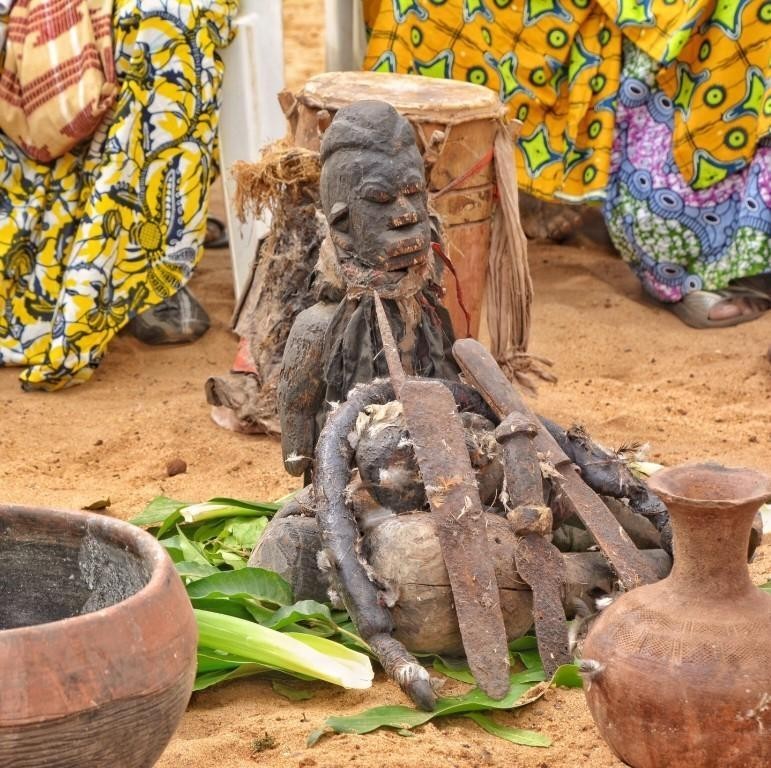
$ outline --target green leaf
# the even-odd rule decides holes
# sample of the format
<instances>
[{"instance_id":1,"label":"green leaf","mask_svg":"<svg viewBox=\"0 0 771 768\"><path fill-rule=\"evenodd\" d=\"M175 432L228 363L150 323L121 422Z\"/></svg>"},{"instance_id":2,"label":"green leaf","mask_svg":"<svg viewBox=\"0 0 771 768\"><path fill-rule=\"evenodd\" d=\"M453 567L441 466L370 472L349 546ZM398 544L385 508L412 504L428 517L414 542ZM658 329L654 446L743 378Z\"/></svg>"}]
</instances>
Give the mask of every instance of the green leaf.
<instances>
[{"instance_id":1,"label":"green leaf","mask_svg":"<svg viewBox=\"0 0 771 768\"><path fill-rule=\"evenodd\" d=\"M275 692L280 695L291 701L301 701L308 700L313 698L313 693L309 691L296 688L276 680L272 682L272 687Z\"/></svg>"},{"instance_id":2,"label":"green leaf","mask_svg":"<svg viewBox=\"0 0 771 768\"><path fill-rule=\"evenodd\" d=\"M256 518L235 518L226 522L218 538L225 544L244 551L250 554L261 537L269 521L265 516Z\"/></svg>"},{"instance_id":3,"label":"green leaf","mask_svg":"<svg viewBox=\"0 0 771 768\"><path fill-rule=\"evenodd\" d=\"M205 554L203 546L199 543L191 541L187 537L178 527L176 537L173 537L182 554L182 561L186 562L197 563L205 566L210 564Z\"/></svg>"},{"instance_id":4,"label":"green leaf","mask_svg":"<svg viewBox=\"0 0 771 768\"><path fill-rule=\"evenodd\" d=\"M453 659L445 659L441 657L437 657L433 663L433 669L449 678L462 682L476 685L476 681L468 666L468 664L464 661Z\"/></svg>"},{"instance_id":5,"label":"green leaf","mask_svg":"<svg viewBox=\"0 0 771 768\"><path fill-rule=\"evenodd\" d=\"M182 561L177 561L175 565L178 575L183 578L188 578L193 580L202 578L219 572L217 568L209 564L203 564L198 562Z\"/></svg>"},{"instance_id":6,"label":"green leaf","mask_svg":"<svg viewBox=\"0 0 771 768\"><path fill-rule=\"evenodd\" d=\"M578 666L574 664L566 664L560 666L555 672L551 682L555 686L582 688L583 682L578 670Z\"/></svg>"},{"instance_id":7,"label":"green leaf","mask_svg":"<svg viewBox=\"0 0 771 768\"><path fill-rule=\"evenodd\" d=\"M286 501L293 497L294 493L275 502L268 502L260 501L252 502L226 497L215 497L210 499L208 503L220 504L235 507L241 510L259 512L267 514L272 514L282 507Z\"/></svg>"},{"instance_id":8,"label":"green leaf","mask_svg":"<svg viewBox=\"0 0 771 768\"><path fill-rule=\"evenodd\" d=\"M392 705L377 707L356 715L340 717L331 717L326 720L326 724L338 733L367 733L382 727L387 727L396 729L417 727L437 717L462 714L490 709L510 709L523 706L541 697L549 686L543 684L533 687L529 683L543 681L543 674L535 671L527 671L511 676L518 681L512 684L508 693L501 701L492 699L478 689L473 689L463 696L438 699L433 712L424 712L404 706Z\"/></svg>"},{"instance_id":9,"label":"green leaf","mask_svg":"<svg viewBox=\"0 0 771 768\"><path fill-rule=\"evenodd\" d=\"M192 536L193 540L204 544L211 540L216 539L220 534L227 523L227 518L209 523L203 523L196 527L189 526L189 529L192 529Z\"/></svg>"},{"instance_id":10,"label":"green leaf","mask_svg":"<svg viewBox=\"0 0 771 768\"><path fill-rule=\"evenodd\" d=\"M219 598L228 597L249 598L260 603L266 602L271 603L276 607L293 603L293 597L290 585L278 574L264 569L247 567L236 571L221 572L189 584L187 588L188 594L191 598Z\"/></svg>"},{"instance_id":11,"label":"green leaf","mask_svg":"<svg viewBox=\"0 0 771 768\"><path fill-rule=\"evenodd\" d=\"M195 614L199 632L199 648L231 654L293 674L310 676L348 688L362 689L372 687L373 671L368 657L329 640L305 634L281 633L255 623L224 615L195 609Z\"/></svg>"},{"instance_id":12,"label":"green leaf","mask_svg":"<svg viewBox=\"0 0 771 768\"><path fill-rule=\"evenodd\" d=\"M537 641L534 635L525 635L511 641L508 646L511 651L523 651L537 649Z\"/></svg>"},{"instance_id":13,"label":"green leaf","mask_svg":"<svg viewBox=\"0 0 771 768\"><path fill-rule=\"evenodd\" d=\"M332 618L329 608L325 605L312 600L304 600L291 605L280 608L274 612L272 616L262 623L266 626L279 630L302 621L307 621L321 624L333 632L337 632L337 627Z\"/></svg>"},{"instance_id":14,"label":"green leaf","mask_svg":"<svg viewBox=\"0 0 771 768\"><path fill-rule=\"evenodd\" d=\"M230 679L249 676L266 671L265 667L259 664L250 663L241 665L235 668L216 672L210 672L202 674L196 676L193 688L193 691L200 691Z\"/></svg>"},{"instance_id":15,"label":"green leaf","mask_svg":"<svg viewBox=\"0 0 771 768\"><path fill-rule=\"evenodd\" d=\"M170 516L178 513L180 509L188 505L188 502L178 501L165 496L162 496L154 498L141 513L128 521L132 524L143 527L152 528L159 527Z\"/></svg>"},{"instance_id":16,"label":"green leaf","mask_svg":"<svg viewBox=\"0 0 771 768\"><path fill-rule=\"evenodd\" d=\"M327 728L321 728L313 731L308 735L306 742L306 747L312 747L324 736L333 732Z\"/></svg>"},{"instance_id":17,"label":"green leaf","mask_svg":"<svg viewBox=\"0 0 771 768\"><path fill-rule=\"evenodd\" d=\"M218 553L220 559L233 570L239 570L247 567L247 558L243 556L223 548Z\"/></svg>"},{"instance_id":18,"label":"green leaf","mask_svg":"<svg viewBox=\"0 0 771 768\"><path fill-rule=\"evenodd\" d=\"M215 498L206 502L185 505L178 510L187 524L193 524L222 518L245 517L272 516L278 507L275 503L250 503L231 499Z\"/></svg>"},{"instance_id":19,"label":"green leaf","mask_svg":"<svg viewBox=\"0 0 771 768\"><path fill-rule=\"evenodd\" d=\"M175 564L177 563L186 562L182 550L180 537L176 535L168 537L159 541Z\"/></svg>"},{"instance_id":20,"label":"green leaf","mask_svg":"<svg viewBox=\"0 0 771 768\"><path fill-rule=\"evenodd\" d=\"M223 599L211 598L193 598L191 601L193 607L198 609L237 617L249 621L253 621L253 616L247 608L237 601L225 598Z\"/></svg>"},{"instance_id":21,"label":"green leaf","mask_svg":"<svg viewBox=\"0 0 771 768\"><path fill-rule=\"evenodd\" d=\"M759 587L762 590L766 592L771 593L771 581L769 581Z\"/></svg>"},{"instance_id":22,"label":"green leaf","mask_svg":"<svg viewBox=\"0 0 771 768\"><path fill-rule=\"evenodd\" d=\"M464 716L472 720L489 733L495 736L502 738L515 744L534 747L548 747L552 743L550 738L535 731L515 728L498 724L490 717L478 712L467 714Z\"/></svg>"},{"instance_id":23,"label":"green leaf","mask_svg":"<svg viewBox=\"0 0 771 768\"><path fill-rule=\"evenodd\" d=\"M519 659L527 669L542 669L543 665L538 650L520 650L518 651L513 651L512 656Z\"/></svg>"}]
</instances>

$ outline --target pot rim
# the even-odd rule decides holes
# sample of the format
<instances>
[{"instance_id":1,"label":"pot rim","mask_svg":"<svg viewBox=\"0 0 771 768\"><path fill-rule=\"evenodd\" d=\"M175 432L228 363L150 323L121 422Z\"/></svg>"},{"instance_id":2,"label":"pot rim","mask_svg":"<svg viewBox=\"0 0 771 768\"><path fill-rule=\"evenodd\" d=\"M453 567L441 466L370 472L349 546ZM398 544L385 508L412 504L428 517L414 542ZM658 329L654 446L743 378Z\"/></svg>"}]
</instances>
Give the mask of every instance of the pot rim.
<instances>
[{"instance_id":1,"label":"pot rim","mask_svg":"<svg viewBox=\"0 0 771 768\"><path fill-rule=\"evenodd\" d=\"M99 616L108 619L148 598L151 594L162 589L165 577L173 563L160 543L148 532L121 519L89 512L38 508L19 505L0 504L0 523L5 519L17 520L25 518L50 521L58 528L69 528L68 523L74 523L75 530L85 535L90 533L103 540L132 552L149 568L149 579L143 587L126 598L109 606L87 613L30 625L5 629L0 628L0 638L19 637L26 633L31 634L45 627L71 628L81 624L86 625L94 617Z\"/></svg>"},{"instance_id":2,"label":"pot rim","mask_svg":"<svg viewBox=\"0 0 771 768\"><path fill-rule=\"evenodd\" d=\"M694 462L661 469L647 479L648 487L667 505L671 504L696 510L711 509L737 509L755 504L759 505L771 501L771 477L755 469L744 467L736 467L726 466L716 462ZM674 481L695 471L714 474L723 473L737 477L742 474L756 481L756 492L749 496L729 498L697 498L681 495L673 491L668 485L668 481Z\"/></svg>"}]
</instances>

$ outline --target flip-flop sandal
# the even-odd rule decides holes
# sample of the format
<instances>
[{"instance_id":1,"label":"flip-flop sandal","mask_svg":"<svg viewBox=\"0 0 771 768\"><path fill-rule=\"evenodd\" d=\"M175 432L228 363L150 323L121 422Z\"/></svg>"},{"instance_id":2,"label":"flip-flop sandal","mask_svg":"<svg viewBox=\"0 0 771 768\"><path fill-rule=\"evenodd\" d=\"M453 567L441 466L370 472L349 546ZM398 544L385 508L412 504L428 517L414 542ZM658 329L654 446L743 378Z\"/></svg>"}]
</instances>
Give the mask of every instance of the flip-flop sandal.
<instances>
[{"instance_id":1,"label":"flip-flop sandal","mask_svg":"<svg viewBox=\"0 0 771 768\"><path fill-rule=\"evenodd\" d=\"M661 305L671 311L690 327L701 329L729 327L755 320L771 308L771 300L761 292L748 288L731 287L720 291L713 292L707 291L694 291L685 295L682 300L675 303L662 303ZM737 298L742 298L750 305L751 311L722 319L713 319L709 317L710 310L718 303Z\"/></svg>"},{"instance_id":2,"label":"flip-flop sandal","mask_svg":"<svg viewBox=\"0 0 771 768\"><path fill-rule=\"evenodd\" d=\"M222 221L215 217L211 216L207 216L207 228L203 246L207 249L220 249L228 247L229 241L226 226Z\"/></svg>"}]
</instances>

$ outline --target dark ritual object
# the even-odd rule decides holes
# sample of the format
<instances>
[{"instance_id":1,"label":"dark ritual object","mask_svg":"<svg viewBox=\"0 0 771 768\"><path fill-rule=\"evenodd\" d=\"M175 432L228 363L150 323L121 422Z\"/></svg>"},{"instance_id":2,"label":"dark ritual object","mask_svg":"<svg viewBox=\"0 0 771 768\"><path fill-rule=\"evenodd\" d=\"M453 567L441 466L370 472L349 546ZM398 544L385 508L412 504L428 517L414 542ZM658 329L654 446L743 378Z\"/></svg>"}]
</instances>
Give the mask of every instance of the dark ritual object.
<instances>
[{"instance_id":1,"label":"dark ritual object","mask_svg":"<svg viewBox=\"0 0 771 768\"><path fill-rule=\"evenodd\" d=\"M493 562L489 552L485 523L474 471L471 465L454 398L441 382L416 379L406 381L381 299L375 294L375 303L384 352L397 396L401 402L431 512L438 522L437 533L448 574L465 653L471 670L479 687L494 699L504 698L509 688L509 659L506 635Z\"/></svg>"},{"instance_id":2,"label":"dark ritual object","mask_svg":"<svg viewBox=\"0 0 771 768\"><path fill-rule=\"evenodd\" d=\"M285 105L291 133L297 145L318 150L320 129L339 110L361 99L377 99L390 104L411 123L426 167L427 189L432 208L442 220L448 254L458 275L447 272L441 277L448 292L445 299L457 336L467 335L468 319L457 297L457 280L462 287L464 303L471 317L471 335L477 337L483 304L487 293L487 319L493 350L510 353L526 351L532 290L526 255L526 243L518 217L516 199L511 207L503 198L509 189L517 196L511 134L518 124L504 125L504 108L497 94L482 86L456 80L381 72L330 72L315 76Z\"/></svg>"},{"instance_id":3,"label":"dark ritual object","mask_svg":"<svg viewBox=\"0 0 771 768\"><path fill-rule=\"evenodd\" d=\"M674 531L674 565L670 576L663 581L634 590L603 611L584 642L585 691L589 707L602 736L621 759L636 768L759 768L771 765L771 672L768 658L771 635L771 596L752 585L746 563L751 524L761 504L771 499L771 478L753 470L728 468L713 464L694 464L662 470L651 477L650 486L669 507Z\"/></svg>"},{"instance_id":4,"label":"dark ritual object","mask_svg":"<svg viewBox=\"0 0 771 768\"><path fill-rule=\"evenodd\" d=\"M0 765L33 768L148 768L156 762L174 732L190 698L196 667L197 628L188 597L169 557L153 537L130 524L102 515L0 506Z\"/></svg>"},{"instance_id":5,"label":"dark ritual object","mask_svg":"<svg viewBox=\"0 0 771 768\"><path fill-rule=\"evenodd\" d=\"M600 549L614 568L623 586L628 589L656 581L656 577L646 561L642 558L629 537L596 493L584 482L571 461L546 429L538 429L534 442L536 449L556 470L553 480L561 492L563 505L579 517L596 541ZM453 353L466 378L483 396L501 419L515 411L537 422L537 418L503 374L489 352L474 339L462 339L453 344Z\"/></svg>"},{"instance_id":6,"label":"dark ritual object","mask_svg":"<svg viewBox=\"0 0 771 768\"><path fill-rule=\"evenodd\" d=\"M322 278L341 293L337 300L323 299L297 316L286 343L278 387L284 466L290 474L301 475L311 467L314 445L331 403L343 401L354 384L371 381L388 373L384 358L379 355L373 289L383 298L390 321L394 324L401 362L408 374L436 378L457 378L457 369L449 349L453 338L449 315L440 302L442 291L432 245L440 239L429 215L423 162L411 126L393 107L379 101L360 101L340 109L325 132L321 145L320 197L330 236L321 244L318 271Z\"/></svg>"},{"instance_id":7,"label":"dark ritual object","mask_svg":"<svg viewBox=\"0 0 771 768\"><path fill-rule=\"evenodd\" d=\"M391 616L383 600L381 586L366 562L362 549L362 542L353 509L347 502L347 490L354 450L349 439L361 411L370 405L387 403L394 398L393 386L389 380L376 380L367 384L357 385L330 415L323 428L316 447L316 469L313 480L313 493L316 517L324 555L330 567L332 581L362 638L369 644L386 672L421 709L432 710L436 698L428 673L396 638L392 637L393 625ZM484 405L477 392L458 382L445 382L460 409L468 407L478 412Z\"/></svg>"}]
</instances>

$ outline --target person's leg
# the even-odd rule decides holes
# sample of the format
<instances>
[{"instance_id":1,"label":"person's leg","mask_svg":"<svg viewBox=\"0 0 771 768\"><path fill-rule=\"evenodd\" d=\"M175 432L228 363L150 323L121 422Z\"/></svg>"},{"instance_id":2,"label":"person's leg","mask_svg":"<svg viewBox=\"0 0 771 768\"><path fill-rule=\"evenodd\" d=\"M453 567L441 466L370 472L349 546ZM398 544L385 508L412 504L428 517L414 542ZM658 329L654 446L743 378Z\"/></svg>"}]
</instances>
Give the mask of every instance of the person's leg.
<instances>
[{"instance_id":1,"label":"person's leg","mask_svg":"<svg viewBox=\"0 0 771 768\"><path fill-rule=\"evenodd\" d=\"M613 165L604 212L613 243L638 276L646 292L669 308L690 326L704 328L732 325L756 318L771 307L767 290L751 288L746 279L771 272L771 146L761 141L749 166L704 189L692 189L682 175L673 156L674 105L656 87L654 61L628 43L619 98Z\"/></svg>"},{"instance_id":2,"label":"person's leg","mask_svg":"<svg viewBox=\"0 0 771 768\"><path fill-rule=\"evenodd\" d=\"M101 136L93 140L81 172L84 187L76 228L70 244L58 256L63 269L45 358L21 373L26 388L55 389L88 379L98 364L110 339L135 315L170 298L186 284L203 251L209 187L212 177L212 150L216 141L219 85L223 70L218 50L228 42L231 21L237 10L236 0L180 0L172 6L162 0L119 0L115 6L116 67L122 82L118 103Z\"/></svg>"}]
</instances>

